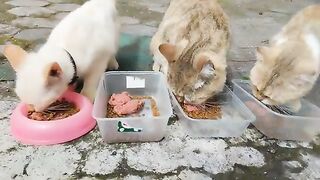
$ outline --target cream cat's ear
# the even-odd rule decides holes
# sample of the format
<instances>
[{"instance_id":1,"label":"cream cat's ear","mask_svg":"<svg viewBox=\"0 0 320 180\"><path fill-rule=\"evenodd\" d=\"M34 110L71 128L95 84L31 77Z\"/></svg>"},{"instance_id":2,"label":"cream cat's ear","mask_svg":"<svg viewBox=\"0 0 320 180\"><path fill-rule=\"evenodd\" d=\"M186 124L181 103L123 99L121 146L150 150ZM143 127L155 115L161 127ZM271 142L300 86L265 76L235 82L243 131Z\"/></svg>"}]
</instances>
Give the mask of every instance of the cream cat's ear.
<instances>
[{"instance_id":1,"label":"cream cat's ear","mask_svg":"<svg viewBox=\"0 0 320 180\"><path fill-rule=\"evenodd\" d=\"M159 50L162 55L166 58L169 63L171 62L175 62L176 58L175 60L176 54L176 46L168 43L164 43L166 44L162 44L159 46Z\"/></svg>"},{"instance_id":2,"label":"cream cat's ear","mask_svg":"<svg viewBox=\"0 0 320 180\"><path fill-rule=\"evenodd\" d=\"M6 45L3 49L3 53L4 55L8 60L15 71L17 71L21 65L24 61L27 55L27 52L20 47L15 45Z\"/></svg>"},{"instance_id":3,"label":"cream cat's ear","mask_svg":"<svg viewBox=\"0 0 320 180\"><path fill-rule=\"evenodd\" d=\"M60 81L62 77L63 72L60 66L57 62L55 62L51 64L46 68L45 74L44 74L46 78L46 84L49 85L49 86L54 84Z\"/></svg>"}]
</instances>

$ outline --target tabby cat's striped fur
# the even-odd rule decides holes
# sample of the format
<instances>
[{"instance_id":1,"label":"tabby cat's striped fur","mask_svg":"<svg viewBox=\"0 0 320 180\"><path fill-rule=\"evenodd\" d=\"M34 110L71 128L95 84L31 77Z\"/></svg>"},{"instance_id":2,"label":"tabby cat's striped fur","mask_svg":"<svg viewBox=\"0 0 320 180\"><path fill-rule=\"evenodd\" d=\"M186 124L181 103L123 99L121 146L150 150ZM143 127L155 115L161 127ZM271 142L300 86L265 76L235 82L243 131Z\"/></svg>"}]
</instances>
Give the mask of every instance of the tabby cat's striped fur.
<instances>
[{"instance_id":1,"label":"tabby cat's striped fur","mask_svg":"<svg viewBox=\"0 0 320 180\"><path fill-rule=\"evenodd\" d=\"M185 97L185 99L191 103L200 104L204 102L217 93L223 90L226 79L226 55L229 48L229 38L230 38L228 18L216 0L172 0L169 7L157 32L152 39L150 49L154 57L154 61L153 70L158 71L162 71L167 77L168 83L171 89L176 95Z\"/></svg>"}]
</instances>

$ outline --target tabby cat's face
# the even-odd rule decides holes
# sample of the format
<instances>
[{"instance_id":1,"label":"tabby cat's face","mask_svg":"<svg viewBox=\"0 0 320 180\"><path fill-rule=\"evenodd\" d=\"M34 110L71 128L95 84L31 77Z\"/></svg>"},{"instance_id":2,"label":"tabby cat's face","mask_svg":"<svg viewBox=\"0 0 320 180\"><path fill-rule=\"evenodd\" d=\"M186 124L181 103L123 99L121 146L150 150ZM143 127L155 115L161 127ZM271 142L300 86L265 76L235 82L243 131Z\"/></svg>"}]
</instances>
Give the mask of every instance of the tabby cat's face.
<instances>
[{"instance_id":1,"label":"tabby cat's face","mask_svg":"<svg viewBox=\"0 0 320 180\"><path fill-rule=\"evenodd\" d=\"M287 105L291 106L290 103L296 102L308 92L311 90L318 75L318 68L315 64L311 62L313 58L311 53L307 46L295 42L294 42L283 45L276 45L273 47L260 47L257 51L257 61L251 72L250 77L253 87L253 94L265 104L274 105ZM299 107L295 107L292 110L301 108Z\"/></svg>"},{"instance_id":2,"label":"tabby cat's face","mask_svg":"<svg viewBox=\"0 0 320 180\"><path fill-rule=\"evenodd\" d=\"M200 55L196 56L192 59L182 59L174 54L174 51L171 56L167 54L165 56L168 62L167 81L171 89L175 95L179 96L184 97L187 102L194 104L203 104L209 99L216 94L222 91L225 83L226 78L226 74L225 67L217 66L210 61L210 57ZM165 52L162 50L163 54Z\"/></svg>"}]
</instances>

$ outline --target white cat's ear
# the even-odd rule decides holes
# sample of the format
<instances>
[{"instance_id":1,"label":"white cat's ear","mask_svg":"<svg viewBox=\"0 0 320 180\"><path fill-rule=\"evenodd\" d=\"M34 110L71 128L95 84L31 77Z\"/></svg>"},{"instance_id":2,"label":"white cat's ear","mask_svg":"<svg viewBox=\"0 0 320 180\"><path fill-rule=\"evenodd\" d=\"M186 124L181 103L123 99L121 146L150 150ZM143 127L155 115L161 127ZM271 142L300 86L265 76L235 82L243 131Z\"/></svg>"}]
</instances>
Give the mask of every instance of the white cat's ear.
<instances>
[{"instance_id":1,"label":"white cat's ear","mask_svg":"<svg viewBox=\"0 0 320 180\"><path fill-rule=\"evenodd\" d=\"M214 76L215 72L215 68L213 63L205 56L201 56L193 62L193 66L196 71L201 73L201 75L209 78L210 77Z\"/></svg>"},{"instance_id":2,"label":"white cat's ear","mask_svg":"<svg viewBox=\"0 0 320 180\"><path fill-rule=\"evenodd\" d=\"M168 43L164 43L166 44L162 44L159 46L159 50L164 57L166 58L169 63L171 62L175 62L176 58L175 60L176 54L176 46Z\"/></svg>"},{"instance_id":3,"label":"white cat's ear","mask_svg":"<svg viewBox=\"0 0 320 180\"><path fill-rule=\"evenodd\" d=\"M55 62L51 64L47 67L46 73L45 73L47 85L52 85L61 80L62 76L63 73L61 68L59 64L56 62Z\"/></svg>"},{"instance_id":4,"label":"white cat's ear","mask_svg":"<svg viewBox=\"0 0 320 180\"><path fill-rule=\"evenodd\" d=\"M15 45L6 45L3 49L3 53L4 55L8 60L15 71L17 71L25 59L27 55L27 52L20 47Z\"/></svg>"}]
</instances>

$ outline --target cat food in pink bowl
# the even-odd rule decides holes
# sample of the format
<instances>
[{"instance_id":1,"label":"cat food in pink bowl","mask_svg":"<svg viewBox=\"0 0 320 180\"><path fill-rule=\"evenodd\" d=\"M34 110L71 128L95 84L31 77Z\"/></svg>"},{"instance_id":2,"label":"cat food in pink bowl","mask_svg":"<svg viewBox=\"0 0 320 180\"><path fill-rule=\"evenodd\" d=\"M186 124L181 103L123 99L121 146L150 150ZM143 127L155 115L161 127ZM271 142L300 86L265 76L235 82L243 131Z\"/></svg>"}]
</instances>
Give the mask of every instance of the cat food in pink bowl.
<instances>
[{"instance_id":1,"label":"cat food in pink bowl","mask_svg":"<svg viewBox=\"0 0 320 180\"><path fill-rule=\"evenodd\" d=\"M29 111L26 104L20 103L13 112L11 118L11 132L15 139L24 144L37 145L47 145L63 143L73 140L82 136L87 133L95 127L96 122L91 115L92 111L92 103L85 97L74 92L67 91L60 100L56 102L44 111L40 113Z\"/></svg>"}]
</instances>

